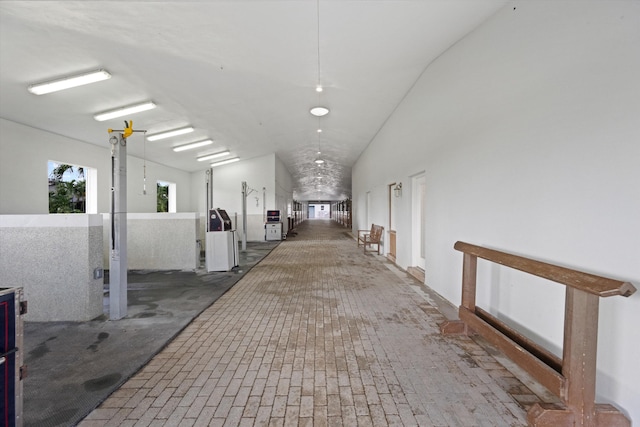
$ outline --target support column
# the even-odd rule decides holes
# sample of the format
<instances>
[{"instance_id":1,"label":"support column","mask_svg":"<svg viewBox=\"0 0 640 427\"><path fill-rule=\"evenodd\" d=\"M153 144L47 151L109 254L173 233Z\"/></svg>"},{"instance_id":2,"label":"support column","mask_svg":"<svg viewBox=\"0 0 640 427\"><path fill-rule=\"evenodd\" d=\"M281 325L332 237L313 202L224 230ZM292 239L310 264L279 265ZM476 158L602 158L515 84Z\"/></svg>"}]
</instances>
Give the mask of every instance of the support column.
<instances>
[{"instance_id":1,"label":"support column","mask_svg":"<svg viewBox=\"0 0 640 427\"><path fill-rule=\"evenodd\" d=\"M127 271L128 267L127 260L127 187L126 139L121 133L110 138L112 153L112 177L111 200L111 237L109 271L109 290L110 320L119 320L127 315Z\"/></svg>"},{"instance_id":2,"label":"support column","mask_svg":"<svg viewBox=\"0 0 640 427\"><path fill-rule=\"evenodd\" d=\"M599 296L567 286L566 291L562 374L566 380L560 397L564 405L534 403L527 415L528 424L534 427L630 427L630 420L622 413L610 404L596 404L596 367Z\"/></svg>"},{"instance_id":3,"label":"support column","mask_svg":"<svg viewBox=\"0 0 640 427\"><path fill-rule=\"evenodd\" d=\"M242 251L246 251L247 235L247 204L246 202L248 194L247 191L247 184L244 180L242 183L242 206L243 224L242 247Z\"/></svg>"},{"instance_id":4,"label":"support column","mask_svg":"<svg viewBox=\"0 0 640 427\"><path fill-rule=\"evenodd\" d=\"M462 297L462 302L458 312L466 311L475 314L476 308L476 289L477 267L477 256L465 253L464 252L463 259ZM449 320L440 324L440 330L443 335L473 335L474 333L463 320Z\"/></svg>"},{"instance_id":5,"label":"support column","mask_svg":"<svg viewBox=\"0 0 640 427\"><path fill-rule=\"evenodd\" d=\"M588 427L596 426L595 394L596 390L596 365L599 297L571 287L566 287L565 320L562 375L567 379L563 398L568 408L574 413L577 425Z\"/></svg>"}]
</instances>

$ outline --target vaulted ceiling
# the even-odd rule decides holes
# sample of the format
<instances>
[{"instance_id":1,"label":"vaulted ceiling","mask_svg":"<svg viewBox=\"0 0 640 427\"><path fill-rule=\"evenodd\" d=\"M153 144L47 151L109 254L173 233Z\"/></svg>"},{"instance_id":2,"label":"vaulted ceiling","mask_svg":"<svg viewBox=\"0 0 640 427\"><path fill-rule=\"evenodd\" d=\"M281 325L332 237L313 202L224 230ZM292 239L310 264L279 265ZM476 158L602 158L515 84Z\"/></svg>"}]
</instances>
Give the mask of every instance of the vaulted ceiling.
<instances>
[{"instance_id":1,"label":"vaulted ceiling","mask_svg":"<svg viewBox=\"0 0 640 427\"><path fill-rule=\"evenodd\" d=\"M295 199L340 200L351 195L351 167L431 61L504 6L505 0L257 0L147 1L0 1L0 117L92 144L108 147L107 128L122 128L124 118L133 120L135 129L144 129L150 134L190 125L196 129L193 133L146 144L142 135L131 137L128 154L189 172L206 169L209 163L196 161L197 156L227 150L244 160L275 152L293 175ZM112 74L111 80L41 96L27 92L28 85L101 68ZM149 100L158 105L152 110L104 122L94 121L94 114ZM212 137L214 144L197 149L175 153L172 147ZM315 105L327 106L329 114L319 120L308 112ZM319 155L326 161L321 166L313 162ZM319 93L315 90L319 82L325 89Z\"/></svg>"}]
</instances>

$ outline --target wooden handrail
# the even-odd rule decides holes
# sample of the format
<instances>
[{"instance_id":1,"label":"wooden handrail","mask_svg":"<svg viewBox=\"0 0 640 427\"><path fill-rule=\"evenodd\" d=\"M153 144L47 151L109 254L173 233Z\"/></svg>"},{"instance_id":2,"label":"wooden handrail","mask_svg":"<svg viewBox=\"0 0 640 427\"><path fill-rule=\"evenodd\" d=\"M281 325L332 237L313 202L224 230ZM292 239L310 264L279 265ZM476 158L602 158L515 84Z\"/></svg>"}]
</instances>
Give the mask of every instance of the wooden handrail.
<instances>
[{"instance_id":1,"label":"wooden handrail","mask_svg":"<svg viewBox=\"0 0 640 427\"><path fill-rule=\"evenodd\" d=\"M631 283L611 279L539 261L486 248L458 241L454 246L456 250L509 267L578 289L601 297L620 296L628 297L637 290Z\"/></svg>"},{"instance_id":2,"label":"wooden handrail","mask_svg":"<svg viewBox=\"0 0 640 427\"><path fill-rule=\"evenodd\" d=\"M633 284L603 277L519 256L462 242L456 242L453 248L463 252L462 301L459 310L460 320L444 322L441 326L442 334L480 334L498 348L543 385L560 397L565 407L560 408L554 405L536 404L529 410L527 420L532 427L630 427L628 418L611 405L595 405L596 362L599 297L621 296L628 297L637 290ZM566 285L563 355L560 359L489 313L476 306L477 258L483 259Z\"/></svg>"}]
</instances>

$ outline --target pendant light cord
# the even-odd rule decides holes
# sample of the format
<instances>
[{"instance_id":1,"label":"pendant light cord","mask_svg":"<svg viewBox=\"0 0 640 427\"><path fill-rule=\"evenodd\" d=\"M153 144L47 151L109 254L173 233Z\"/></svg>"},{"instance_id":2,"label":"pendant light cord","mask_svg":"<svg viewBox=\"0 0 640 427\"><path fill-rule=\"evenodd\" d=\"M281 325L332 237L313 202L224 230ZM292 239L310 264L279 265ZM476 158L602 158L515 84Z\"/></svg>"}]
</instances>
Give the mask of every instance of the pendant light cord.
<instances>
[{"instance_id":1,"label":"pendant light cord","mask_svg":"<svg viewBox=\"0 0 640 427\"><path fill-rule=\"evenodd\" d=\"M143 135L143 195L147 195L146 188L146 138L146 130Z\"/></svg>"},{"instance_id":2,"label":"pendant light cord","mask_svg":"<svg viewBox=\"0 0 640 427\"><path fill-rule=\"evenodd\" d=\"M321 87L321 77L320 72L321 68L320 63L320 0L317 0L317 52L317 56L318 78L318 86Z\"/></svg>"}]
</instances>

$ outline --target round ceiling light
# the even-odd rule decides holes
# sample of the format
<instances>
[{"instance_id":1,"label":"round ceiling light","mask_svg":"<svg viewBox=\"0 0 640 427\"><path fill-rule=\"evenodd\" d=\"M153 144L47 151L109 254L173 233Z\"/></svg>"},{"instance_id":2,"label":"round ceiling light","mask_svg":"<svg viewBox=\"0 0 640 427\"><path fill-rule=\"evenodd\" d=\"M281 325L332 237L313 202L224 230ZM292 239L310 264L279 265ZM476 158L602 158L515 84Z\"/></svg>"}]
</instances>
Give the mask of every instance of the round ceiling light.
<instances>
[{"instance_id":1,"label":"round ceiling light","mask_svg":"<svg viewBox=\"0 0 640 427\"><path fill-rule=\"evenodd\" d=\"M325 107L318 106L316 107L311 108L310 113L315 116L320 117L324 116L329 113L329 109Z\"/></svg>"},{"instance_id":2,"label":"round ceiling light","mask_svg":"<svg viewBox=\"0 0 640 427\"><path fill-rule=\"evenodd\" d=\"M317 164L321 164L324 163L324 160L323 160L319 158L315 160L316 165Z\"/></svg>"}]
</instances>

